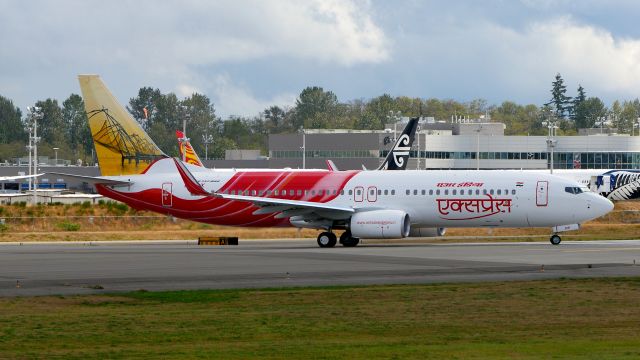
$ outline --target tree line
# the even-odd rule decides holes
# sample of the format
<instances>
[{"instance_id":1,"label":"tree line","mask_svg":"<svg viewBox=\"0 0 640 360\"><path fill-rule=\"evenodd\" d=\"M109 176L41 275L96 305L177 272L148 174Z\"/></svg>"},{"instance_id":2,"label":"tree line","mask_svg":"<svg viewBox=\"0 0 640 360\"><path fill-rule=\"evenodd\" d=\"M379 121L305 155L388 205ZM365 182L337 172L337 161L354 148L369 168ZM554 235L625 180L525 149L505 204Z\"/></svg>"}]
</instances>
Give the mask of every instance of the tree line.
<instances>
[{"instance_id":1,"label":"tree line","mask_svg":"<svg viewBox=\"0 0 640 360\"><path fill-rule=\"evenodd\" d=\"M558 135L576 135L577 129L598 126L613 127L619 133L631 133L640 115L640 100L614 101L609 109L599 97L589 97L583 87L579 86L574 96L569 96L562 76L558 73L551 85L551 99L543 105L528 104L524 105L509 101L496 105L490 105L483 99L461 102L449 99L417 98L384 94L370 99L356 99L341 103L333 92L316 86L304 88L293 106L283 107L273 105L252 117L232 116L223 119L217 115L214 104L206 95L195 93L181 100L175 93L162 93L158 88L144 87L139 90L137 96L130 99L126 108L165 153L175 157L178 153L175 129L182 129L183 118L187 120L187 133L196 151L203 158L207 152L208 158L223 158L225 149L259 149L266 155L268 144L268 134L297 132L302 128L319 128L382 129L394 120L392 115L433 117L437 120L450 120L454 115L475 118L488 114L492 121L506 123L505 135L547 135L547 128L542 125L542 120L553 120L559 123ZM61 105L56 99L39 100L34 105L42 108L44 117L39 123L39 154L53 156L53 147L59 148L59 158L91 162L93 146L81 96L72 93ZM27 154L26 115L9 99L0 95L0 162Z\"/></svg>"}]
</instances>

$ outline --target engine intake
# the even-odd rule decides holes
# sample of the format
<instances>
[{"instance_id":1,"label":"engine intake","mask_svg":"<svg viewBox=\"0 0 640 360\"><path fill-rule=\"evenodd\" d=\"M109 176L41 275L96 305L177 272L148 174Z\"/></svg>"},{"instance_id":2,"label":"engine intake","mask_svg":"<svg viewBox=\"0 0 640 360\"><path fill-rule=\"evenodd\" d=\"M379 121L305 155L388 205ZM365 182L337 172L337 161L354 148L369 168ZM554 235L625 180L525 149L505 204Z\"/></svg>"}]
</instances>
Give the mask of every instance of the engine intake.
<instances>
[{"instance_id":1,"label":"engine intake","mask_svg":"<svg viewBox=\"0 0 640 360\"><path fill-rule=\"evenodd\" d=\"M350 230L353 237L362 238L380 239L395 238L403 238L408 236L410 232L410 220L409 216L406 212L398 210L375 210L356 213L351 217L350 224Z\"/></svg>"}]
</instances>

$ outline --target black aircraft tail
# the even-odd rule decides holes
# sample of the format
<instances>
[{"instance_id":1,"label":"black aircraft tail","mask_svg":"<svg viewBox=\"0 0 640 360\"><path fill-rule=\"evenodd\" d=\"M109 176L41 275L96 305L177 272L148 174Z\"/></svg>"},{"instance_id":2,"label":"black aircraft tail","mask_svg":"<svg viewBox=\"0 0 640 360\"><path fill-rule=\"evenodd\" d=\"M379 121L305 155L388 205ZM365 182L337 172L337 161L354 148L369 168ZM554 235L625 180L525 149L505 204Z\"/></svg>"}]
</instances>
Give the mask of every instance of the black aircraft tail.
<instances>
[{"instance_id":1,"label":"black aircraft tail","mask_svg":"<svg viewBox=\"0 0 640 360\"><path fill-rule=\"evenodd\" d=\"M407 166L411 147L414 140L418 124L419 118L416 117L409 120L405 128L400 135L384 160L377 170L405 170Z\"/></svg>"}]
</instances>

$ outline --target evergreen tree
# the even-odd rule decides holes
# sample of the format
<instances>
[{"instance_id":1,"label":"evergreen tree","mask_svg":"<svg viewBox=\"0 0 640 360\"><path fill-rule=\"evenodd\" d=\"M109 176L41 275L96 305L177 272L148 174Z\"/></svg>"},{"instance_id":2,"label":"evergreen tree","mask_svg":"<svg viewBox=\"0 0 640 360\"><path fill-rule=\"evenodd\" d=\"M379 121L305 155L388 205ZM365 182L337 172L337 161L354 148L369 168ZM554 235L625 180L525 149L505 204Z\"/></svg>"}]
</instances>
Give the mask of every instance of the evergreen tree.
<instances>
[{"instance_id":1,"label":"evergreen tree","mask_svg":"<svg viewBox=\"0 0 640 360\"><path fill-rule=\"evenodd\" d=\"M24 126L21 121L21 113L20 109L14 106L12 101L0 95L0 143L4 144L16 141L26 141L27 135Z\"/></svg>"},{"instance_id":2,"label":"evergreen tree","mask_svg":"<svg viewBox=\"0 0 640 360\"><path fill-rule=\"evenodd\" d=\"M555 82L552 82L552 87L551 91L552 97L550 101L544 105L553 106L554 112L556 117L561 118L565 118L568 112L570 111L571 97L566 95L566 85L564 85L564 81L559 72L555 78Z\"/></svg>"}]
</instances>

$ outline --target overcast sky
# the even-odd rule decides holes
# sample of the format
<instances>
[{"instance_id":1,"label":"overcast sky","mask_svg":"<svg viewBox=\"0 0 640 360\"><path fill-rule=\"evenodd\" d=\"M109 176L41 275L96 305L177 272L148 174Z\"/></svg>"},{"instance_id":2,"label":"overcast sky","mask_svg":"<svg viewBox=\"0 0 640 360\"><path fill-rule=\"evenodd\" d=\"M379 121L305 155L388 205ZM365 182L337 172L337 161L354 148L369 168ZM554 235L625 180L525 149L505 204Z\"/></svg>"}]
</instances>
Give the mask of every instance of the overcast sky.
<instances>
[{"instance_id":1,"label":"overcast sky","mask_svg":"<svg viewBox=\"0 0 640 360\"><path fill-rule=\"evenodd\" d=\"M557 71L563 74L571 96L581 83L589 96L598 96L607 102L617 99L633 99L640 96L640 1L546 0L351 1L347 0L199 1L119 1L64 0L48 1L0 0L0 95L10 98L21 110L39 100L51 97L62 101L72 93L80 93L76 74L93 73L101 75L116 97L126 103L142 86L149 86L184 97L194 92L203 93L213 99L218 115L255 115L269 105L292 105L303 87L316 85L335 92L340 100L366 99L386 93L396 96L451 98L462 102L481 97L496 105L505 100L538 104L548 101L550 85Z\"/></svg>"}]
</instances>

